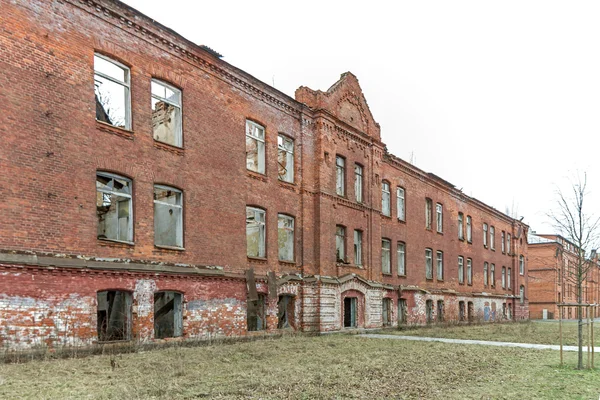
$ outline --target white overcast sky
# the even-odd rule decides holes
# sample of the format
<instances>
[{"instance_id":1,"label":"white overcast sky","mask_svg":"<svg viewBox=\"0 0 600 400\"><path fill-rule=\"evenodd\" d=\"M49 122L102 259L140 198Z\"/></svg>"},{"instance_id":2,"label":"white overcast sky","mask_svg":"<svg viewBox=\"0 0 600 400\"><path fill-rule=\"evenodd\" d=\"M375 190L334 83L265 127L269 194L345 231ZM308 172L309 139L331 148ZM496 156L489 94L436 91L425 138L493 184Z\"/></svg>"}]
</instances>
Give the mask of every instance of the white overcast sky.
<instances>
[{"instance_id":1,"label":"white overcast sky","mask_svg":"<svg viewBox=\"0 0 600 400\"><path fill-rule=\"evenodd\" d=\"M325 91L347 70L358 77L372 113L381 126L382 138L391 152L425 170L437 174L465 192L502 211L514 205L520 217L540 234L552 232L545 213L554 207L556 187L568 188L567 178L579 171L587 171L593 212L600 204L600 163L596 158L600 128L600 1L480 1L322 1L306 0L301 2L259 1L125 0L127 4L198 44L205 44L224 55L224 60L293 97L295 89L302 85Z\"/></svg>"}]
</instances>

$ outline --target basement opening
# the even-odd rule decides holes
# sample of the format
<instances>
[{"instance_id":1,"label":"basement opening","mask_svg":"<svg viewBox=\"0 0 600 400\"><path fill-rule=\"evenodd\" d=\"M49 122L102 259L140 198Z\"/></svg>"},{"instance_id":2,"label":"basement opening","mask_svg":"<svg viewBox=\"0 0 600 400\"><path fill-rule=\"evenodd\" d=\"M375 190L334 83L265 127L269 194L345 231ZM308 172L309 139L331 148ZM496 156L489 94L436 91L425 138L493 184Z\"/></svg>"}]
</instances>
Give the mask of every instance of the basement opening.
<instances>
[{"instance_id":1,"label":"basement opening","mask_svg":"<svg viewBox=\"0 0 600 400\"><path fill-rule=\"evenodd\" d=\"M123 291L113 290L101 291L97 293L97 328L99 341L112 341L127 340L131 339L131 314L132 298L131 293Z\"/></svg>"},{"instance_id":2,"label":"basement opening","mask_svg":"<svg viewBox=\"0 0 600 400\"><path fill-rule=\"evenodd\" d=\"M352 328L357 326L357 297L345 297L344 300L344 327L348 327Z\"/></svg>"},{"instance_id":3,"label":"basement opening","mask_svg":"<svg viewBox=\"0 0 600 400\"><path fill-rule=\"evenodd\" d=\"M278 298L278 329L294 329L294 319L295 297L291 295L280 295Z\"/></svg>"},{"instance_id":4,"label":"basement opening","mask_svg":"<svg viewBox=\"0 0 600 400\"><path fill-rule=\"evenodd\" d=\"M158 292L154 294L154 328L155 338L160 339L165 338L182 336L183 332L182 303L182 294L177 292L169 291L165 291L163 292Z\"/></svg>"},{"instance_id":5,"label":"basement opening","mask_svg":"<svg viewBox=\"0 0 600 400\"><path fill-rule=\"evenodd\" d=\"M382 304L382 306L383 326L389 326L391 325L392 315L392 300L389 298L384 298Z\"/></svg>"},{"instance_id":6,"label":"basement opening","mask_svg":"<svg viewBox=\"0 0 600 400\"><path fill-rule=\"evenodd\" d=\"M464 321L465 319L465 302L463 301L459 301L459 321Z\"/></svg>"},{"instance_id":7,"label":"basement opening","mask_svg":"<svg viewBox=\"0 0 600 400\"><path fill-rule=\"evenodd\" d=\"M398 324L401 325L406 323L407 321L407 307L406 300L404 299L399 299L398 302Z\"/></svg>"},{"instance_id":8,"label":"basement opening","mask_svg":"<svg viewBox=\"0 0 600 400\"><path fill-rule=\"evenodd\" d=\"M442 300L438 300L437 303L437 321L439 322L443 322L444 320L444 301Z\"/></svg>"},{"instance_id":9,"label":"basement opening","mask_svg":"<svg viewBox=\"0 0 600 400\"><path fill-rule=\"evenodd\" d=\"M434 321L433 316L434 311L433 300L427 300L426 303L426 321L427 323L431 323Z\"/></svg>"}]
</instances>

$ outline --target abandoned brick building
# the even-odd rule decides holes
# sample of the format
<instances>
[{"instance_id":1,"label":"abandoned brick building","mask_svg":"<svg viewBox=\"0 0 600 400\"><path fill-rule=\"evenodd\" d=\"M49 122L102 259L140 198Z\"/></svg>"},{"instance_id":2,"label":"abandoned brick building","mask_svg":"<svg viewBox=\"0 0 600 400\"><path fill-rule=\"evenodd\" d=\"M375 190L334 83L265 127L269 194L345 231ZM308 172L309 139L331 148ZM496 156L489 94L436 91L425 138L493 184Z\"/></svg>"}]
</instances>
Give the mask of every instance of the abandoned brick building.
<instances>
[{"instance_id":1,"label":"abandoned brick building","mask_svg":"<svg viewBox=\"0 0 600 400\"><path fill-rule=\"evenodd\" d=\"M529 293L530 317L536 319L559 319L559 304L564 304L562 317L568 319L577 318L577 306L573 305L578 303L577 288L578 253L577 246L560 235L554 234L536 234L530 232L528 240L529 246L529 266L528 271ZM584 273L582 283L582 304L598 304L600 300L600 266L597 253L593 252L590 258L585 260L583 267ZM587 308L582 308L583 316L587 318Z\"/></svg>"},{"instance_id":2,"label":"abandoned brick building","mask_svg":"<svg viewBox=\"0 0 600 400\"><path fill-rule=\"evenodd\" d=\"M447 182L388 153L356 77L347 72L325 92L299 87L293 99L222 60L214 50L194 44L121 2L108 0L1 1L3 16L0 20L0 85L3 101L0 160L0 346L17 349L38 345L84 345L115 340L243 335L256 330L330 331L353 327L366 328L445 321L528 319L527 280L527 226L470 197Z\"/></svg>"}]
</instances>

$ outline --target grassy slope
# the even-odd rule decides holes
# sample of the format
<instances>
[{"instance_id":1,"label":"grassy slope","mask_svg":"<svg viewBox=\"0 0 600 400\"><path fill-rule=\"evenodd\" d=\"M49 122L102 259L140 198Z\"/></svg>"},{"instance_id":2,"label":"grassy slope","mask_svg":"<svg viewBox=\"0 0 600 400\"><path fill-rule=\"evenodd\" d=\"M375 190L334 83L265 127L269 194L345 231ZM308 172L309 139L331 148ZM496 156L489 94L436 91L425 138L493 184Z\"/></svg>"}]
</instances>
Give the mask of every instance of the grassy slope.
<instances>
[{"instance_id":1,"label":"grassy slope","mask_svg":"<svg viewBox=\"0 0 600 400\"><path fill-rule=\"evenodd\" d=\"M470 326L466 325L445 327L438 327L411 329L385 332L394 334L418 336L462 339L487 340L509 342L525 343L548 344L559 344L559 324L554 322L524 322L520 323L488 324ZM563 345L577 345L577 324L573 322L563 323ZM596 346L600 346L600 322L594 324L594 341ZM584 325L584 348L587 343L586 327Z\"/></svg>"},{"instance_id":2,"label":"grassy slope","mask_svg":"<svg viewBox=\"0 0 600 400\"><path fill-rule=\"evenodd\" d=\"M62 360L0 366L0 398L55 398L59 399L108 398L282 398L301 399L324 398L410 398L475 399L502 398L538 399L557 398L564 399L597 398L600 393L600 374L595 371L576 371L571 368L558 368L558 353L554 351L541 351L468 345L455 345L372 339L337 335L321 337L296 337L247 343L190 348L175 348L116 356L117 368L111 369L111 356L95 356L85 359ZM570 353L565 360L571 365L575 365L575 353Z\"/></svg>"}]
</instances>

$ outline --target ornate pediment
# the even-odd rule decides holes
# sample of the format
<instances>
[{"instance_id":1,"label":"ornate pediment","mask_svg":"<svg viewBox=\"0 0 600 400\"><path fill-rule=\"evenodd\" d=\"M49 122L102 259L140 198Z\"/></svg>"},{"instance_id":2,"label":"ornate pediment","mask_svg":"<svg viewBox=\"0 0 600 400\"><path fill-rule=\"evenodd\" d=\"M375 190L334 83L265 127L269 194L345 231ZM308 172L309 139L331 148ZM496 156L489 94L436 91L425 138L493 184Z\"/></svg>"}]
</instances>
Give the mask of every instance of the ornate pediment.
<instances>
[{"instance_id":1,"label":"ornate pediment","mask_svg":"<svg viewBox=\"0 0 600 400\"><path fill-rule=\"evenodd\" d=\"M316 91L306 87L301 87L296 90L296 100L304 103L313 109L318 110L324 110L346 124L367 135L380 140L380 131L379 124L376 123L371 113L357 78L351 72L347 72L341 75L340 79L325 92L320 91Z\"/></svg>"}]
</instances>

